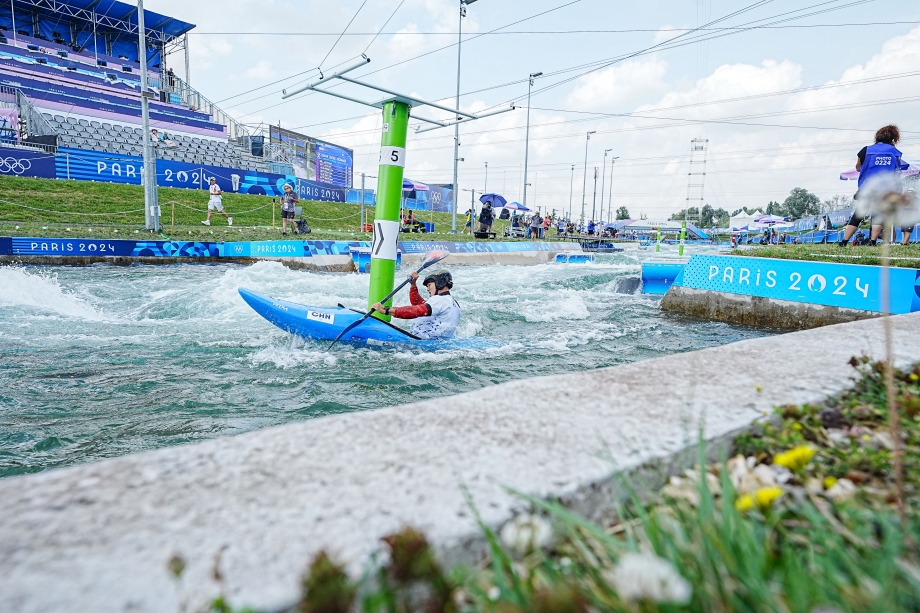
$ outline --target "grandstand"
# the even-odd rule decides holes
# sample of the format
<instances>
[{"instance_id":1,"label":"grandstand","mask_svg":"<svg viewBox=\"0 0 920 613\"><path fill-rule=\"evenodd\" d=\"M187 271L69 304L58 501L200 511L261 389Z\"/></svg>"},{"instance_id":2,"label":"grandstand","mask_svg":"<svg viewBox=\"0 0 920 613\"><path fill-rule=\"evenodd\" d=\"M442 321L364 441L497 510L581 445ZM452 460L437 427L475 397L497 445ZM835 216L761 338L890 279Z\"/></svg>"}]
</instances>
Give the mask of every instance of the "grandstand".
<instances>
[{"instance_id":1,"label":"grandstand","mask_svg":"<svg viewBox=\"0 0 920 613\"><path fill-rule=\"evenodd\" d=\"M19 121L19 135L13 126L0 126L0 142L49 152L80 150L120 156L141 156L143 141L140 74L136 6L112 0L12 0L0 4L0 109L10 122ZM196 26L146 10L148 82L154 97L150 102L150 125L163 140L157 142L156 155L158 159L224 168L288 174L253 145L253 138L247 128L230 117L166 66L168 51L185 50L187 76L187 33Z\"/></svg>"}]
</instances>

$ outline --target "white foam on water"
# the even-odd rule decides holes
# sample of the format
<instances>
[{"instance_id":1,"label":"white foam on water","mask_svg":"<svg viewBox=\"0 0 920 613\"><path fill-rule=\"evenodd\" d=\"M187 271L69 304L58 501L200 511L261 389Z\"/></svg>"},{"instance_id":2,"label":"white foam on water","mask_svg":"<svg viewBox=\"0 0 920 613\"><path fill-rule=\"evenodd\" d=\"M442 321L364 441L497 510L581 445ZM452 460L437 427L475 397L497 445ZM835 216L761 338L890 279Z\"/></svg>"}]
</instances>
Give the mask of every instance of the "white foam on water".
<instances>
[{"instance_id":1,"label":"white foam on water","mask_svg":"<svg viewBox=\"0 0 920 613\"><path fill-rule=\"evenodd\" d=\"M459 348L455 349L445 349L434 351L427 351L423 349L416 351L407 351L399 350L392 353L393 357L410 363L417 364L455 362L462 360L480 360L505 357L524 352L525 346L519 342L512 342L501 346L482 349Z\"/></svg>"},{"instance_id":2,"label":"white foam on water","mask_svg":"<svg viewBox=\"0 0 920 613\"><path fill-rule=\"evenodd\" d=\"M32 273L18 267L0 267L0 306L16 306L33 307L45 315L51 313L61 316L97 321L107 320L105 315L83 300L64 290L60 285L57 275L45 272Z\"/></svg>"},{"instance_id":3,"label":"white foam on water","mask_svg":"<svg viewBox=\"0 0 920 613\"><path fill-rule=\"evenodd\" d=\"M526 300L521 306L520 312L524 315L526 321L532 323L547 323L559 320L583 320L588 318L590 314L581 292L568 289L560 289L546 295L546 297L538 300Z\"/></svg>"},{"instance_id":4,"label":"white foam on water","mask_svg":"<svg viewBox=\"0 0 920 613\"><path fill-rule=\"evenodd\" d=\"M290 345L284 346L274 345L262 348L249 356L249 361L251 365L256 367L270 365L279 368L293 368L305 365L321 364L332 367L338 364L339 358L334 354L313 349L301 348L296 348Z\"/></svg>"}]
</instances>

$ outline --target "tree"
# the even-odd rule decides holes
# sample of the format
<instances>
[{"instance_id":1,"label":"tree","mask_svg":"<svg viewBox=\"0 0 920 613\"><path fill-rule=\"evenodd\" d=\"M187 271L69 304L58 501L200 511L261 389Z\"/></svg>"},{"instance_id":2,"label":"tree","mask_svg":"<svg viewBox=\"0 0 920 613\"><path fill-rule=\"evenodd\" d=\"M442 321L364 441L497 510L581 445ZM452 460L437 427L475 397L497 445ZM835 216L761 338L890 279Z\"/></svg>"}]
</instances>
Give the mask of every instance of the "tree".
<instances>
[{"instance_id":1,"label":"tree","mask_svg":"<svg viewBox=\"0 0 920 613\"><path fill-rule=\"evenodd\" d=\"M848 208L853 206L853 200L851 196L845 195L837 194L832 197L825 200L823 204L830 211L835 211Z\"/></svg>"},{"instance_id":2,"label":"tree","mask_svg":"<svg viewBox=\"0 0 920 613\"><path fill-rule=\"evenodd\" d=\"M806 189L797 187L791 190L790 194L783 203L784 213L778 213L796 220L810 215L816 215L820 213L820 207L821 201L816 195L809 192Z\"/></svg>"},{"instance_id":3,"label":"tree","mask_svg":"<svg viewBox=\"0 0 920 613\"><path fill-rule=\"evenodd\" d=\"M691 220L699 218L700 212L697 207L689 207L689 209L683 209L674 214L673 213L669 220L676 221L681 221L685 219L691 219Z\"/></svg>"},{"instance_id":4,"label":"tree","mask_svg":"<svg viewBox=\"0 0 920 613\"><path fill-rule=\"evenodd\" d=\"M630 219L630 214L626 206L622 206L617 209L616 214L616 220L626 220Z\"/></svg>"},{"instance_id":5,"label":"tree","mask_svg":"<svg viewBox=\"0 0 920 613\"><path fill-rule=\"evenodd\" d=\"M669 220L676 221L681 221L688 219L692 222L700 227L706 227L719 226L728 227L730 216L728 212L722 208L714 209L708 204L704 204L701 210L695 207L691 207L680 211L671 216Z\"/></svg>"},{"instance_id":6,"label":"tree","mask_svg":"<svg viewBox=\"0 0 920 613\"><path fill-rule=\"evenodd\" d=\"M756 207L749 210L746 206L733 211L730 216L733 217L739 215L742 211L747 215L752 215L755 213L764 213L764 209L760 207Z\"/></svg>"},{"instance_id":7,"label":"tree","mask_svg":"<svg viewBox=\"0 0 920 613\"><path fill-rule=\"evenodd\" d=\"M770 201L767 206L765 211L767 215L787 216L786 209L784 205L774 201Z\"/></svg>"}]
</instances>

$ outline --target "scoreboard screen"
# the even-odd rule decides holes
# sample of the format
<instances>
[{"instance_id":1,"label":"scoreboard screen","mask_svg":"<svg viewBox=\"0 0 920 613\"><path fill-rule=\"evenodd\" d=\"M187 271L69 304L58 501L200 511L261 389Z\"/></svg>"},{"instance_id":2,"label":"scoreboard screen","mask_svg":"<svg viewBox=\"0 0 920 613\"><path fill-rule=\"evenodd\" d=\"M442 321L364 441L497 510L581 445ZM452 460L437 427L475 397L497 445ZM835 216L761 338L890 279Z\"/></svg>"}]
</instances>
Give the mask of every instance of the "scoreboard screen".
<instances>
[{"instance_id":1,"label":"scoreboard screen","mask_svg":"<svg viewBox=\"0 0 920 613\"><path fill-rule=\"evenodd\" d=\"M352 187L353 159L352 151L323 141L316 141L316 175L317 181L343 187Z\"/></svg>"},{"instance_id":2,"label":"scoreboard screen","mask_svg":"<svg viewBox=\"0 0 920 613\"><path fill-rule=\"evenodd\" d=\"M292 164L295 175L300 178L347 188L352 187L353 173L353 151L309 136L275 126L269 126L269 143L282 145L285 153L281 153L278 161L285 161Z\"/></svg>"}]
</instances>

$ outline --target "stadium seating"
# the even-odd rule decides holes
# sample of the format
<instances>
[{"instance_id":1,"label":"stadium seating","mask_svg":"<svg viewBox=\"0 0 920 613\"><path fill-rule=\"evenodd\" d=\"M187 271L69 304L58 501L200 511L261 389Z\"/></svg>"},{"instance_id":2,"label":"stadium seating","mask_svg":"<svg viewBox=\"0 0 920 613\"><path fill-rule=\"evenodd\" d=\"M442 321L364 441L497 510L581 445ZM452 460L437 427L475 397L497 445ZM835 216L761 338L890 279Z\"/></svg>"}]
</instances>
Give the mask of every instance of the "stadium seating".
<instances>
[{"instance_id":1,"label":"stadium seating","mask_svg":"<svg viewBox=\"0 0 920 613\"><path fill-rule=\"evenodd\" d=\"M96 121L43 113L43 117L58 131L58 146L135 156L142 156L143 130L139 126ZM157 158L206 165L260 170L265 162L246 154L244 149L225 140L207 139L180 134L169 133L169 143L157 142Z\"/></svg>"},{"instance_id":2,"label":"stadium seating","mask_svg":"<svg viewBox=\"0 0 920 613\"><path fill-rule=\"evenodd\" d=\"M91 50L76 51L68 46L20 35L15 45L10 36L0 31L0 85L19 89L58 134L58 146L125 155L142 156L143 131L141 125L140 75L136 62L101 54L97 56ZM150 101L150 127L169 134L169 144L157 142L157 154L159 158L205 165L266 170L264 159L251 156L245 146L227 140L227 126L213 120L211 116L188 107L168 102ZM151 89L159 95L159 73L151 73Z\"/></svg>"}]
</instances>

